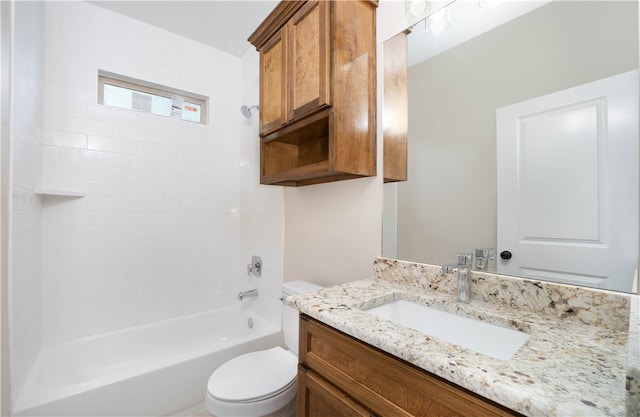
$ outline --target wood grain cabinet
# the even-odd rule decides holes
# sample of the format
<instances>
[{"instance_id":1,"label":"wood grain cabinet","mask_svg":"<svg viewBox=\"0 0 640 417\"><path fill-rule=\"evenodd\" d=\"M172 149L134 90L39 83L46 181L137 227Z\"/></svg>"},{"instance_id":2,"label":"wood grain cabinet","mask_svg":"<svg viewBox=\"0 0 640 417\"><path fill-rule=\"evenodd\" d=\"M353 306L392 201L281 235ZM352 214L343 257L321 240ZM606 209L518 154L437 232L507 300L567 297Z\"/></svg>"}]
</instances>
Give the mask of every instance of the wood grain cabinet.
<instances>
[{"instance_id":1,"label":"wood grain cabinet","mask_svg":"<svg viewBox=\"0 0 640 417\"><path fill-rule=\"evenodd\" d=\"M293 186L297 186L376 175L376 65L375 10L378 1L367 0L345 1L282 1L248 39L260 53L260 97L261 183Z\"/></svg>"},{"instance_id":2,"label":"wood grain cabinet","mask_svg":"<svg viewBox=\"0 0 640 417\"><path fill-rule=\"evenodd\" d=\"M408 126L408 70L407 37L410 31L405 31L384 42L383 49L383 77L384 88L383 93L383 159L384 163L383 172L384 183L403 181L407 181L407 148Z\"/></svg>"},{"instance_id":3,"label":"wood grain cabinet","mask_svg":"<svg viewBox=\"0 0 640 417\"><path fill-rule=\"evenodd\" d=\"M302 315L300 322L300 363L298 377L297 417L351 417L355 416L400 417L420 416L429 417L459 417L520 416L514 412L457 386L306 316Z\"/></svg>"}]
</instances>

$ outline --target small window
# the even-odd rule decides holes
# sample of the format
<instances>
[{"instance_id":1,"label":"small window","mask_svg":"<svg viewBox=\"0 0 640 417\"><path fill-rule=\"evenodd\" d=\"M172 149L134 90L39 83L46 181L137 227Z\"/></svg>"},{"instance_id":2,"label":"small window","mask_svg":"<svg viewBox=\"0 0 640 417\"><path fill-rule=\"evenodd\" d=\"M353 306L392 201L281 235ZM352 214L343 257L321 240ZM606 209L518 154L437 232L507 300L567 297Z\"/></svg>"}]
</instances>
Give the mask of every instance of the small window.
<instances>
[{"instance_id":1,"label":"small window","mask_svg":"<svg viewBox=\"0 0 640 417\"><path fill-rule=\"evenodd\" d=\"M110 106L127 109L204 124L207 124L207 110L208 98L200 95L111 73L99 70L99 103Z\"/></svg>"}]
</instances>

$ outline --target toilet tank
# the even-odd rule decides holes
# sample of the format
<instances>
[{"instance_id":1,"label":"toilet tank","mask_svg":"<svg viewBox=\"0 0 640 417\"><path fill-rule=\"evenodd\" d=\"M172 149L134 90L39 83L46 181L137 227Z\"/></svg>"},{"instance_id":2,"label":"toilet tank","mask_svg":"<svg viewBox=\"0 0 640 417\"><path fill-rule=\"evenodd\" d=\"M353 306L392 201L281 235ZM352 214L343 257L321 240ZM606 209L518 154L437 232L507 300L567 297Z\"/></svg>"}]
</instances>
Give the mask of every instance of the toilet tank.
<instances>
[{"instance_id":1,"label":"toilet tank","mask_svg":"<svg viewBox=\"0 0 640 417\"><path fill-rule=\"evenodd\" d=\"M284 342L286 347L296 354L298 354L299 320L299 314L298 310L283 303L282 310L282 327L284 338ZM283 283L282 290L282 294L283 298L287 296L300 294L318 290L324 288L316 284L300 280L296 280Z\"/></svg>"}]
</instances>

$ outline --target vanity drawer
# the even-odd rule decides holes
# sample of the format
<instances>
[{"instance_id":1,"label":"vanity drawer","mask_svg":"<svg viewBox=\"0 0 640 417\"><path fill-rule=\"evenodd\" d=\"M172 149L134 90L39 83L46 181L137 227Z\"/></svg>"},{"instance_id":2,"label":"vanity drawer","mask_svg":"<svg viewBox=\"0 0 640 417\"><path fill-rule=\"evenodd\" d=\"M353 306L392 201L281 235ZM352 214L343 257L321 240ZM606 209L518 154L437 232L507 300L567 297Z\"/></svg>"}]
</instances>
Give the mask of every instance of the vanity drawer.
<instances>
[{"instance_id":1,"label":"vanity drawer","mask_svg":"<svg viewBox=\"0 0 640 417\"><path fill-rule=\"evenodd\" d=\"M429 417L446 416L450 417L487 416L516 416L520 415L427 372L306 316L301 314L300 327L300 360L303 366L316 372L356 401L380 417L399 417L420 416Z\"/></svg>"},{"instance_id":2,"label":"vanity drawer","mask_svg":"<svg viewBox=\"0 0 640 417\"><path fill-rule=\"evenodd\" d=\"M298 414L307 417L376 417L356 402L343 392L312 371L300 366L298 374L298 379L299 389L297 399L297 406Z\"/></svg>"}]
</instances>

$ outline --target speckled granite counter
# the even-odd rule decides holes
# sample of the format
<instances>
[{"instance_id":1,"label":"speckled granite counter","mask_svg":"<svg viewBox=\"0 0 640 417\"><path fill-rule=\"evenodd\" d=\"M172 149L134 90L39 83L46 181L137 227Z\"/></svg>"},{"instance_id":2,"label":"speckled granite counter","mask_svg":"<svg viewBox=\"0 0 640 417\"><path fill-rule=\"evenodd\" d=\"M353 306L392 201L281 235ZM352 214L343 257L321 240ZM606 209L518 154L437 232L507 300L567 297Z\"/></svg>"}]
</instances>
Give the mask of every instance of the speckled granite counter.
<instances>
[{"instance_id":1,"label":"speckled granite counter","mask_svg":"<svg viewBox=\"0 0 640 417\"><path fill-rule=\"evenodd\" d=\"M629 328L637 325L637 317L629 316L637 297L628 295L474 272L471 278L471 304L460 304L455 301L456 282L455 273L441 274L439 267L377 258L374 264L374 278L327 288L320 291L288 298L287 302L304 313L333 327L472 391L528 416L636 416L637 410L629 401L637 401L637 341ZM532 335L527 343L509 360L501 361L437 339L361 311L397 299L411 301L523 331Z\"/></svg>"}]
</instances>

